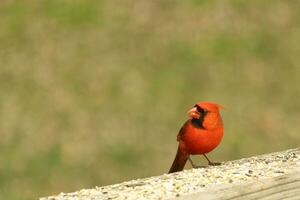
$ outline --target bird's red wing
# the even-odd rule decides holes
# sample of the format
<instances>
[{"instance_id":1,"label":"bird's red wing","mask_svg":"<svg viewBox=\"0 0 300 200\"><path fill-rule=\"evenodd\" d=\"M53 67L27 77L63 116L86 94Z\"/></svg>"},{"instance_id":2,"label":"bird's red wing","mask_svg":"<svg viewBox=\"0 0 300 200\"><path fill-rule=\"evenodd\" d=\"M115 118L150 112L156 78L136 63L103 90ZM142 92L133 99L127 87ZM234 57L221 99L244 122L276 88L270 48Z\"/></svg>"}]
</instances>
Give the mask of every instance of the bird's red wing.
<instances>
[{"instance_id":1,"label":"bird's red wing","mask_svg":"<svg viewBox=\"0 0 300 200\"><path fill-rule=\"evenodd\" d=\"M186 132L187 127L190 122L190 120L187 120L180 130L178 134L177 135L177 140L178 142L182 140L183 140L184 137Z\"/></svg>"}]
</instances>

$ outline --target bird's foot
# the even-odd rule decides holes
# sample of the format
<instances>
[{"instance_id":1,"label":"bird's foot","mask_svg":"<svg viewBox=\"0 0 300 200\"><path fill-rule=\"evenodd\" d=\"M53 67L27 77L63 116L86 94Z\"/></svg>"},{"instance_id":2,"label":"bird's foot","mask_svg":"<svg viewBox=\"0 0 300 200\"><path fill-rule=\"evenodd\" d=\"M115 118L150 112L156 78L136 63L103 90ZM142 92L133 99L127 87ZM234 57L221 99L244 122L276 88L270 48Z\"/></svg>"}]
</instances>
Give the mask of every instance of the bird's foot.
<instances>
[{"instance_id":1,"label":"bird's foot","mask_svg":"<svg viewBox=\"0 0 300 200\"><path fill-rule=\"evenodd\" d=\"M208 166L203 166L194 164L194 163L190 157L188 159L190 162L193 168L197 169L200 168L205 168Z\"/></svg>"},{"instance_id":2,"label":"bird's foot","mask_svg":"<svg viewBox=\"0 0 300 200\"><path fill-rule=\"evenodd\" d=\"M208 165L213 166L218 166L222 164L221 162L209 162Z\"/></svg>"},{"instance_id":3,"label":"bird's foot","mask_svg":"<svg viewBox=\"0 0 300 200\"><path fill-rule=\"evenodd\" d=\"M195 168L193 169L206 168L208 166L198 165L200 166L196 165L191 167Z\"/></svg>"}]
</instances>

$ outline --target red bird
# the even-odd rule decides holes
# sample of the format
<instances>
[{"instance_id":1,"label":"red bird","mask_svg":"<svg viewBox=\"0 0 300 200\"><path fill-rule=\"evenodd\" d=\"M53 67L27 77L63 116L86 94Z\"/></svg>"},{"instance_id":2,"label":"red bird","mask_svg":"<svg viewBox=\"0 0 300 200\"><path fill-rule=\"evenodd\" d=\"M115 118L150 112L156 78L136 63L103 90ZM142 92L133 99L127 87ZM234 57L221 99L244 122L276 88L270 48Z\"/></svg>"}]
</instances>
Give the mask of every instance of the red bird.
<instances>
[{"instance_id":1,"label":"red bird","mask_svg":"<svg viewBox=\"0 0 300 200\"><path fill-rule=\"evenodd\" d=\"M221 116L219 110L223 107L215 103L205 102L199 102L188 112L189 118L180 130L177 136L177 140L179 144L176 156L170 169L168 173L171 173L183 170L183 169L188 159L192 165L195 169L196 167L190 158L190 155L197 155L202 154L207 160L209 165L219 165L220 163L211 162L205 154L211 151L217 147L221 141L223 136L223 124Z\"/></svg>"}]
</instances>

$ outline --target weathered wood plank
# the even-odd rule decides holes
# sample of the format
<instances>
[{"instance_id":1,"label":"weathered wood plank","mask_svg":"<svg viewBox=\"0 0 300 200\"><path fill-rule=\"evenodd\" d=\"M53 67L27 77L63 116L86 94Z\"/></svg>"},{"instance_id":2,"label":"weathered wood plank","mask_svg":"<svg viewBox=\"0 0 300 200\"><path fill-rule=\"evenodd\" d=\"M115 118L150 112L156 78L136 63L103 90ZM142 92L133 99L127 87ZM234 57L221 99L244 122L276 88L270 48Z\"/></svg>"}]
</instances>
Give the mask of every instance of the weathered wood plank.
<instances>
[{"instance_id":1,"label":"weathered wood plank","mask_svg":"<svg viewBox=\"0 0 300 200\"><path fill-rule=\"evenodd\" d=\"M126 199L176 199L178 200L185 199L189 200L194 199L228 200L234 199L245 200L260 199L264 200L295 199L300 199L300 148L296 148L281 152L241 159L240 160L225 162L220 166L188 170L182 172L171 174L165 174L160 176L134 180L113 185L81 190L76 192L65 194L65 193L55 196L41 198L41 200L79 200Z\"/></svg>"},{"instance_id":2,"label":"weathered wood plank","mask_svg":"<svg viewBox=\"0 0 300 200\"><path fill-rule=\"evenodd\" d=\"M244 184L236 186L237 185L225 187L217 187L208 191L201 192L196 194L185 196L176 199L179 200L185 199L189 200L192 199L199 200L204 198L210 200L210 199L217 200L254 200L258 199L265 200L293 199L300 199L300 169L299 171L295 171L285 175L280 176L259 181L249 181L249 183Z\"/></svg>"}]
</instances>

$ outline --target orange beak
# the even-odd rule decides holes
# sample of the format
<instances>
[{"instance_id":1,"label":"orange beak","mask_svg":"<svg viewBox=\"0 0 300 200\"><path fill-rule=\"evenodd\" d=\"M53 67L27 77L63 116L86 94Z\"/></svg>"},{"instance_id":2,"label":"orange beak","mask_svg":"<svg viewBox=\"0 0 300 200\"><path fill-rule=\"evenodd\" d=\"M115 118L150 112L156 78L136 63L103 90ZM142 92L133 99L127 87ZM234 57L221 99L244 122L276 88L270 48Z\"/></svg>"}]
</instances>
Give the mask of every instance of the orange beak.
<instances>
[{"instance_id":1,"label":"orange beak","mask_svg":"<svg viewBox=\"0 0 300 200\"><path fill-rule=\"evenodd\" d=\"M188 115L190 118L194 118L199 119L200 117L200 113L198 112L196 107L192 108L192 109L188 111Z\"/></svg>"}]
</instances>

